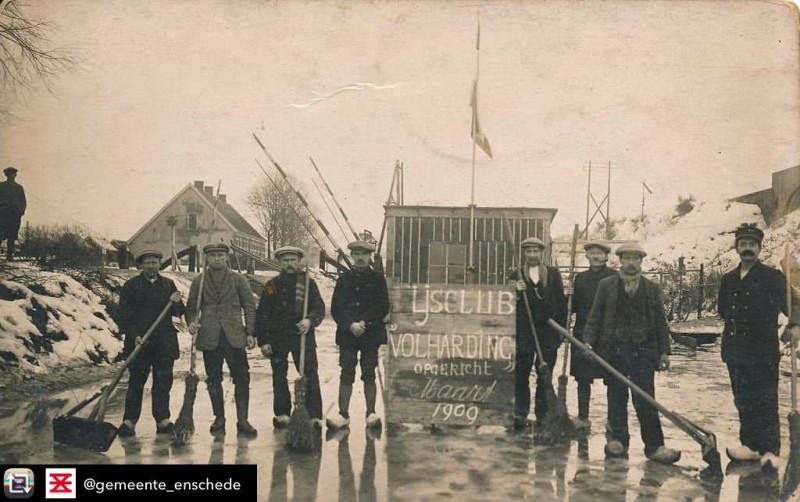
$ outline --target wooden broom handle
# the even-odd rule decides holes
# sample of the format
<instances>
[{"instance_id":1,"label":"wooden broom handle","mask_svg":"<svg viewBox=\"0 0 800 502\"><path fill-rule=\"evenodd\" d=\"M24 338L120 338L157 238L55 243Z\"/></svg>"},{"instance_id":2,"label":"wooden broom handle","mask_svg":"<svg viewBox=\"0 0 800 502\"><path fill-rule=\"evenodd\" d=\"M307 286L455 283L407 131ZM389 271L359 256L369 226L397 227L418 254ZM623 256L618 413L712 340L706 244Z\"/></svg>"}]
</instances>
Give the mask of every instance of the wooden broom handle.
<instances>
[{"instance_id":1,"label":"wooden broom handle","mask_svg":"<svg viewBox=\"0 0 800 502\"><path fill-rule=\"evenodd\" d=\"M310 278L308 268L305 272L305 283L303 303L302 320L306 319L308 313ZM301 336L300 359L300 365L299 372L302 378L303 376L304 378L306 342L307 332Z\"/></svg>"}]
</instances>

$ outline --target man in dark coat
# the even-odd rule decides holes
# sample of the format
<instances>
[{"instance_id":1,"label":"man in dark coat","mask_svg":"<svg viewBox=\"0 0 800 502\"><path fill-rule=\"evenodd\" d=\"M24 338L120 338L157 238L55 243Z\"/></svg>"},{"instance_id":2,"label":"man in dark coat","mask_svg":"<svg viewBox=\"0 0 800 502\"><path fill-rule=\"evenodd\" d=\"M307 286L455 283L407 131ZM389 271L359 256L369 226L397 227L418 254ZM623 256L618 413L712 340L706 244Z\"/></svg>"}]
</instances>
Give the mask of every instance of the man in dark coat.
<instances>
[{"instance_id":1,"label":"man in dark coat","mask_svg":"<svg viewBox=\"0 0 800 502\"><path fill-rule=\"evenodd\" d=\"M301 270L300 260L304 257L303 249L287 246L275 250L275 256L281 266L281 273L266 283L259 302L256 318L256 328L258 343L264 356L271 359L274 398L273 403L274 416L273 425L277 428L288 426L292 405L290 392L287 380L288 360L290 352L296 368L300 369L301 336L306 335L305 365L306 395L306 407L316 427L322 428L322 403L318 371L318 363L314 328L321 323L325 315L325 306L316 283L312 278L306 291L306 275L310 272ZM308 297L308 313L303 317L303 304L306 293Z\"/></svg>"},{"instance_id":2,"label":"man in dark coat","mask_svg":"<svg viewBox=\"0 0 800 502\"><path fill-rule=\"evenodd\" d=\"M535 334L541 347L544 363L552 370L557 357L557 351L561 341L559 333L547 325L547 320L551 318L564 327L566 323L566 300L560 273L556 267L546 266L543 262L544 242L532 236L521 243L525 263L521 266L522 278L516 270L512 276L517 289L514 425L517 430L527 426L527 419L530 409L530 371L536 365L537 382L534 409L537 423L541 424L548 411L544 387L541 383L542 374L535 347L534 336L524 303L526 296L534 318Z\"/></svg>"},{"instance_id":3,"label":"man in dark coat","mask_svg":"<svg viewBox=\"0 0 800 502\"><path fill-rule=\"evenodd\" d=\"M670 341L659 286L642 276L642 262L646 252L638 244L623 244L615 252L620 257L621 267L619 273L600 281L585 327L584 336L587 345L595 348L596 353L648 394L655 398L654 376L657 369L664 370L669 368ZM629 391L628 386L609 375L605 381L609 387L609 441L605 448L606 455L613 457L624 456L627 452L630 440L627 411ZM632 397L640 428L647 458L663 463L673 463L680 459L680 452L665 447L663 433L657 409L634 393Z\"/></svg>"},{"instance_id":4,"label":"man in dark coat","mask_svg":"<svg viewBox=\"0 0 800 502\"><path fill-rule=\"evenodd\" d=\"M616 275L616 271L607 266L608 254L611 250L609 246L602 242L589 242L583 246L590 266L589 270L577 273L574 280L572 306L575 316L575 323L573 329L573 334L577 339L584 341L584 328L598 288L600 281L605 278ZM586 428L590 427L589 414L589 409L591 397L591 386L594 378L603 378L605 374L600 367L596 364L580 350L572 350L570 368L570 373L575 379L578 385L577 389L578 403L578 416L574 423L580 428Z\"/></svg>"},{"instance_id":5,"label":"man in dark coat","mask_svg":"<svg viewBox=\"0 0 800 502\"><path fill-rule=\"evenodd\" d=\"M364 383L364 391L366 402L366 426L373 428L380 427L381 422L375 411L377 389L375 381L375 371L378 364L378 348L388 341L383 321L390 309L386 282L384 276L370 267L370 257L375 248L371 243L360 241L349 242L354 268L341 274L337 281L333 294L331 313L337 324L336 343L340 349L340 361L341 373L338 399L339 414L327 420L328 427L335 429L350 425L349 404L360 353L361 378Z\"/></svg>"},{"instance_id":6,"label":"man in dark coat","mask_svg":"<svg viewBox=\"0 0 800 502\"><path fill-rule=\"evenodd\" d=\"M166 316L158 325L135 359L129 365L129 382L125 402L125 409L122 423L119 428L119 436L131 436L135 434L135 426L140 417L145 384L152 369L153 376L152 401L152 413L157 425L157 433L171 433L173 425L170 420L170 393L173 382L173 365L179 354L177 331L170 317ZM162 254L158 251L148 250L141 253L136 260L142 270L141 274L127 281L124 285L120 297L120 327L125 334L123 353L125 357L131 354L168 303L174 302L170 316L181 317L186 310L173 280L159 275Z\"/></svg>"},{"instance_id":7,"label":"man in dark coat","mask_svg":"<svg viewBox=\"0 0 800 502\"><path fill-rule=\"evenodd\" d=\"M0 182L0 242L6 240L6 255L7 261L13 261L13 257L15 242L18 238L18 233L20 228L22 215L24 215L27 205L25 194L23 187L15 182L18 171L15 167L7 167L3 171L7 179L3 182Z\"/></svg>"},{"instance_id":8,"label":"man in dark coat","mask_svg":"<svg viewBox=\"0 0 800 502\"><path fill-rule=\"evenodd\" d=\"M740 447L726 449L731 460L774 460L780 451L780 432L778 412L778 375L780 358L778 335L778 316L780 312L787 313L786 289L786 278L782 272L764 265L758 258L764 233L754 225L742 225L735 232L735 249L741 260L739 266L724 275L721 281L718 299L718 311L725 322L722 340L722 359L728 366L734 398L740 421Z\"/></svg>"},{"instance_id":9,"label":"man in dark coat","mask_svg":"<svg viewBox=\"0 0 800 502\"><path fill-rule=\"evenodd\" d=\"M215 419L210 428L211 434L224 433L226 424L222 383L223 375L223 363L227 363L235 388L234 393L237 415L237 434L244 436L256 436L258 431L249 423L249 390L250 376L246 350L255 348L255 303L252 291L246 278L228 267L227 260L230 249L225 243L212 243L203 247L206 264L205 270L192 281L186 311L186 318L191 333L196 335L196 348L203 352L204 365L207 376L207 386ZM201 299L198 311L198 298Z\"/></svg>"}]
</instances>

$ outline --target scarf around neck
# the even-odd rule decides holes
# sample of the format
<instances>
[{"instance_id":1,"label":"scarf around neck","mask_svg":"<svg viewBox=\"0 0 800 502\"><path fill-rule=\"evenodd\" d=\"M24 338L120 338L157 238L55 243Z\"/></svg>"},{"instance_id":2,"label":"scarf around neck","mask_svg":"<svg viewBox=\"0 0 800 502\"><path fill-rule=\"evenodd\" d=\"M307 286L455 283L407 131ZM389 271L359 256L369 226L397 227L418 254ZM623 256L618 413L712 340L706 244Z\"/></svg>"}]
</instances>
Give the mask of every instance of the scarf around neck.
<instances>
[{"instance_id":1,"label":"scarf around neck","mask_svg":"<svg viewBox=\"0 0 800 502\"><path fill-rule=\"evenodd\" d=\"M640 284L642 275L640 271L634 274L628 274L620 269L619 274L623 282L625 292L629 297L633 297L638 289Z\"/></svg>"}]
</instances>

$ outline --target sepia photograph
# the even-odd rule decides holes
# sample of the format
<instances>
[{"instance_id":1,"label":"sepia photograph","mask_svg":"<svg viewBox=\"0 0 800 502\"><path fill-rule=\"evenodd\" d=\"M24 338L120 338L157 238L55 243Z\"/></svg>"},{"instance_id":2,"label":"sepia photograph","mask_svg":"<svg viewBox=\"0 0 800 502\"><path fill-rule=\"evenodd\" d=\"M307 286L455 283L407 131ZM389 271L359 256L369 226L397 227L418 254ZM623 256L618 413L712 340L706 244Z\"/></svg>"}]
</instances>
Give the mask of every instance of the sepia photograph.
<instances>
[{"instance_id":1,"label":"sepia photograph","mask_svg":"<svg viewBox=\"0 0 800 502\"><path fill-rule=\"evenodd\" d=\"M364 501L800 501L800 417L797 388L800 344L800 9L790 0L106 0L0 0L0 410L0 467L6 499L146 497L153 500Z\"/></svg>"}]
</instances>

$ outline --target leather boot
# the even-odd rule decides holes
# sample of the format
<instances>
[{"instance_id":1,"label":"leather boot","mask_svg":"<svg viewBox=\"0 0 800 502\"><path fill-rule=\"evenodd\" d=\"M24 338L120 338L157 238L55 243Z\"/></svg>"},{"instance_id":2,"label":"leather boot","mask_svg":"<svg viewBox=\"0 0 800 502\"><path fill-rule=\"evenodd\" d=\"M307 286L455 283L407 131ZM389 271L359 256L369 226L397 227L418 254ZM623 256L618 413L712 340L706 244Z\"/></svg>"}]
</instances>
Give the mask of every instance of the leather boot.
<instances>
[{"instance_id":1,"label":"leather boot","mask_svg":"<svg viewBox=\"0 0 800 502\"><path fill-rule=\"evenodd\" d=\"M249 404L249 388L236 387L235 392L235 398L237 413L237 431L239 436L257 436L257 430L248 422Z\"/></svg>"},{"instance_id":2,"label":"leather boot","mask_svg":"<svg viewBox=\"0 0 800 502\"><path fill-rule=\"evenodd\" d=\"M215 416L215 419L210 428L210 433L213 434L224 432L225 428L224 398L221 386L209 385L208 387L208 391L212 407L212 411Z\"/></svg>"}]
</instances>

